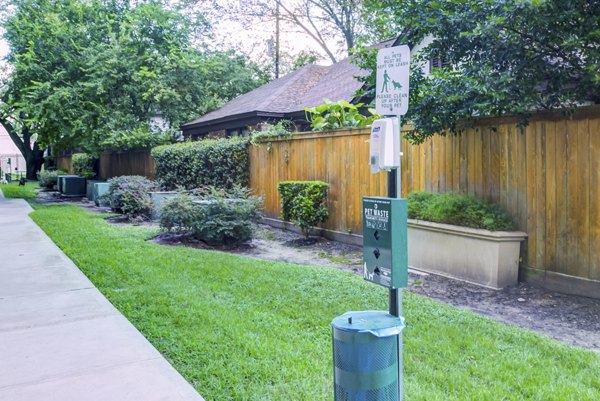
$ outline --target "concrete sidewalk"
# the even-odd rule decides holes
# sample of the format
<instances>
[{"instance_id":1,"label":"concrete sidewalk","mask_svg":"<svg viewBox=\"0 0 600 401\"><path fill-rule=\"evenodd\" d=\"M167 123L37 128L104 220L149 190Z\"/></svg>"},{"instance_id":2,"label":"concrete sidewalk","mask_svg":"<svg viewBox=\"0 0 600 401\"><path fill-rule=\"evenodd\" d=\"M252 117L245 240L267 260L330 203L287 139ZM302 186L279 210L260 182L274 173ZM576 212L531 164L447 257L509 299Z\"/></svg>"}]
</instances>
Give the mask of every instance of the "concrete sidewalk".
<instances>
[{"instance_id":1,"label":"concrete sidewalk","mask_svg":"<svg viewBox=\"0 0 600 401\"><path fill-rule=\"evenodd\" d=\"M177 401L184 400L203 401L197 393L162 356L106 299L80 271L28 216L32 210L25 201L4 199L0 192L0 401Z\"/></svg>"}]
</instances>

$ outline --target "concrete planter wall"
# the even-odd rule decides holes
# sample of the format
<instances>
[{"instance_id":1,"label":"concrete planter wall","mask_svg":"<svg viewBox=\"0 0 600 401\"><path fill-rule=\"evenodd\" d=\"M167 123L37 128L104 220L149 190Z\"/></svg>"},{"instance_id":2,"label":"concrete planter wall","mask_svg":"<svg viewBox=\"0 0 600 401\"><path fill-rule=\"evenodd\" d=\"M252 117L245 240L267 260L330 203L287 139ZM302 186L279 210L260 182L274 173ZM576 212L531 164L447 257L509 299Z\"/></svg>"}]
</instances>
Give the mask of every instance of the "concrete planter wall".
<instances>
[{"instance_id":1,"label":"concrete planter wall","mask_svg":"<svg viewBox=\"0 0 600 401\"><path fill-rule=\"evenodd\" d=\"M94 188L94 184L98 183L103 181L95 180L87 180L86 183L86 197L87 197L89 201L96 202Z\"/></svg>"},{"instance_id":2,"label":"concrete planter wall","mask_svg":"<svg viewBox=\"0 0 600 401\"><path fill-rule=\"evenodd\" d=\"M162 206L165 201L173 198L177 195L177 191L161 191L157 192L149 192L153 203L152 220L157 220L160 218Z\"/></svg>"},{"instance_id":3,"label":"concrete planter wall","mask_svg":"<svg viewBox=\"0 0 600 401\"><path fill-rule=\"evenodd\" d=\"M497 289L518 283L518 274L520 243L528 236L524 232L493 232L486 230L476 229L409 219L408 226L408 260L409 266L415 269L442 275Z\"/></svg>"},{"instance_id":4,"label":"concrete planter wall","mask_svg":"<svg viewBox=\"0 0 600 401\"><path fill-rule=\"evenodd\" d=\"M93 193L94 201L96 205L102 207L106 207L110 206L107 202L102 199L102 196L106 194L108 192L110 184L106 182L97 182L93 184Z\"/></svg>"}]
</instances>

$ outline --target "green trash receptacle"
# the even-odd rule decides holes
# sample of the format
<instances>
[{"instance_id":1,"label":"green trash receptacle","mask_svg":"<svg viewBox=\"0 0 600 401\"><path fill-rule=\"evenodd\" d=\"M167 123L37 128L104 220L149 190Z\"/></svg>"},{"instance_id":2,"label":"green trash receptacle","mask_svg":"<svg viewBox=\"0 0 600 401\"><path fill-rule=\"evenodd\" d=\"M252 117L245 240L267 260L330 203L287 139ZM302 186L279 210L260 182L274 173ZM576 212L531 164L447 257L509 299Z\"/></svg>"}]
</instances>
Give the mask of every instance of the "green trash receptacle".
<instances>
[{"instance_id":1,"label":"green trash receptacle","mask_svg":"<svg viewBox=\"0 0 600 401\"><path fill-rule=\"evenodd\" d=\"M399 337L404 327L403 318L391 315L384 311L361 311L357 312L348 312L332 320L333 334L334 376L334 392L336 401L399 401L401 381L399 366Z\"/></svg>"}]
</instances>

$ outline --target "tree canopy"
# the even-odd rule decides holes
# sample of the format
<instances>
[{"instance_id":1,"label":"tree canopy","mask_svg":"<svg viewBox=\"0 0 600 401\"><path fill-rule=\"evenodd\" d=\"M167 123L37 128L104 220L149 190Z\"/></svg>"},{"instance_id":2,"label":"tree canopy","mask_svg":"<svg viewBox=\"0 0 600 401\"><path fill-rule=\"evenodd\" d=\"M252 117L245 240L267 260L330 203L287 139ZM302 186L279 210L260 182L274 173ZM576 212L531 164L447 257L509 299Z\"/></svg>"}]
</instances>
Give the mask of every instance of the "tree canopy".
<instances>
[{"instance_id":1,"label":"tree canopy","mask_svg":"<svg viewBox=\"0 0 600 401\"><path fill-rule=\"evenodd\" d=\"M2 22L6 32L4 36L11 47L7 62L13 70L0 92L0 120L15 142L21 141L21 147L29 147L32 134L37 134L36 147L52 145L59 148L80 148L92 152L116 146L135 147L152 145L161 137L150 132L148 123L152 116L160 112L174 130L179 124L217 107L226 101L263 83L265 76L258 68L232 53L211 51L193 45L193 41L208 34L209 27L175 10L168 9L158 1L131 2L114 0L3 0L4 6L12 6L13 12Z\"/></svg>"},{"instance_id":2,"label":"tree canopy","mask_svg":"<svg viewBox=\"0 0 600 401\"><path fill-rule=\"evenodd\" d=\"M537 110L561 108L569 110L586 103L600 103L600 3L596 0L486 0L478 1L456 0L408 0L401 2L393 0L368 0L365 5L377 16L374 20L381 32L402 29L401 41L413 46L428 37L433 41L414 58L411 76L411 95L408 118L416 128L409 136L418 143L434 133L459 132L462 125L479 116L520 115L525 124L529 115ZM434 58L444 60L444 67L433 69L429 77L423 77L418 64Z\"/></svg>"}]
</instances>

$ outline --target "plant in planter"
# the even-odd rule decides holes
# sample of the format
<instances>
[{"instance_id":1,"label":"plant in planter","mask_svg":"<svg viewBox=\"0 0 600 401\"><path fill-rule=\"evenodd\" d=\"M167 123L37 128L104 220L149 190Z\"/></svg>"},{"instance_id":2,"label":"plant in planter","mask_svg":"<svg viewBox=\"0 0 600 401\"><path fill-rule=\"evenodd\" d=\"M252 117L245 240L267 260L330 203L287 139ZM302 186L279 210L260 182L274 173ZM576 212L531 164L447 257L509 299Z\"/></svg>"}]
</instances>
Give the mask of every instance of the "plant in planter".
<instances>
[{"instance_id":1,"label":"plant in planter","mask_svg":"<svg viewBox=\"0 0 600 401\"><path fill-rule=\"evenodd\" d=\"M282 204L282 219L285 221L290 221L298 225L301 229L305 239L309 238L311 228L321 223L326 221L329 216L327 205L328 184L320 181L283 181L278 184L278 190L281 196Z\"/></svg>"},{"instance_id":2,"label":"plant in planter","mask_svg":"<svg viewBox=\"0 0 600 401\"><path fill-rule=\"evenodd\" d=\"M508 213L497 206L468 196L453 193L437 194L418 192L408 195L408 250L409 266L422 270L447 276L495 288L516 284L518 280L518 268L520 245L527 235L521 232L512 231L514 224Z\"/></svg>"},{"instance_id":3,"label":"plant in planter","mask_svg":"<svg viewBox=\"0 0 600 401\"><path fill-rule=\"evenodd\" d=\"M514 229L514 223L509 214L498 206L479 199L456 193L451 193L439 194L423 192L413 192L407 196L408 206L408 218L482 229L493 231L510 231Z\"/></svg>"}]
</instances>

